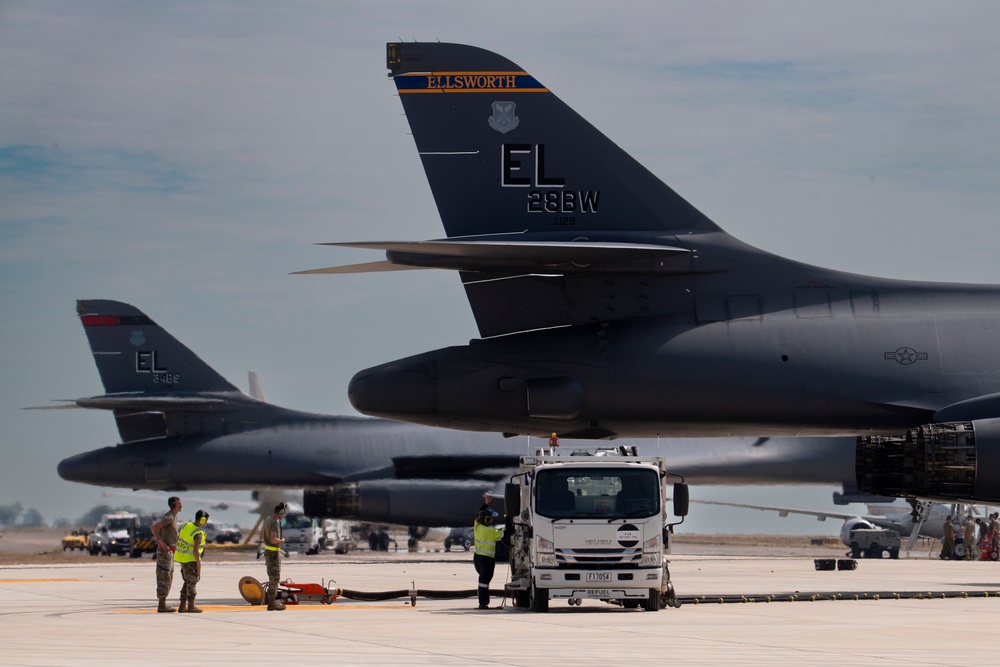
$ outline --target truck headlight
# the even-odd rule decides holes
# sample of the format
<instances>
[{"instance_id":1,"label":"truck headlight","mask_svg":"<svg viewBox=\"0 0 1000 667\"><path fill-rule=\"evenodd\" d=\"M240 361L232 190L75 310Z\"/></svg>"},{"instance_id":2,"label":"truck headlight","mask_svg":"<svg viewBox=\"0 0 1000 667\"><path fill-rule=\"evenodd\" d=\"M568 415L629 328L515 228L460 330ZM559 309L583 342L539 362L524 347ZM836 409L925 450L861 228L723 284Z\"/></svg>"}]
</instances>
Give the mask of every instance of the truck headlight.
<instances>
[{"instance_id":1,"label":"truck headlight","mask_svg":"<svg viewBox=\"0 0 1000 667\"><path fill-rule=\"evenodd\" d=\"M557 567L557 560L554 551L554 544L552 541L542 537L538 537L537 540L538 566L543 567Z\"/></svg>"},{"instance_id":2,"label":"truck headlight","mask_svg":"<svg viewBox=\"0 0 1000 667\"><path fill-rule=\"evenodd\" d=\"M639 565L641 567L658 567L662 558L660 548L661 540L659 536L656 536L647 540L643 544L643 557Z\"/></svg>"}]
</instances>

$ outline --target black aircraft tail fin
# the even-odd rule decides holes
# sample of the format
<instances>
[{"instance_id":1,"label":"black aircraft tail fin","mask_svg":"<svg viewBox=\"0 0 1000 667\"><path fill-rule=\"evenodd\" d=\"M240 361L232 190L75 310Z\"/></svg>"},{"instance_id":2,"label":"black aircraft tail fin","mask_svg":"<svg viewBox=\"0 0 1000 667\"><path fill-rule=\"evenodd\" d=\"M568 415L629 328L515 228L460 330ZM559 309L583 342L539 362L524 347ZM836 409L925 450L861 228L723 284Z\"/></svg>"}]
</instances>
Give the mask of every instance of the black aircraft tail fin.
<instances>
[{"instance_id":1,"label":"black aircraft tail fin","mask_svg":"<svg viewBox=\"0 0 1000 667\"><path fill-rule=\"evenodd\" d=\"M396 86L448 237L480 237L493 234L538 233L556 238L569 236L608 240L637 240L634 235L720 231L717 226L519 66L492 52L465 45L438 43L388 43L387 64Z\"/></svg>"},{"instance_id":2,"label":"black aircraft tail fin","mask_svg":"<svg viewBox=\"0 0 1000 667\"><path fill-rule=\"evenodd\" d=\"M77 311L86 333L106 394L77 400L78 407L113 410L123 444L170 436L192 435L218 429L224 418L217 414L233 410L243 397L239 390L141 311L131 305L111 300L77 300Z\"/></svg>"},{"instance_id":3,"label":"black aircraft tail fin","mask_svg":"<svg viewBox=\"0 0 1000 667\"><path fill-rule=\"evenodd\" d=\"M239 392L236 388L190 350L137 308L128 304L109 300L77 300L77 311L86 334L107 395L129 393L140 393L147 397L166 394L190 394L196 392Z\"/></svg>"}]
</instances>

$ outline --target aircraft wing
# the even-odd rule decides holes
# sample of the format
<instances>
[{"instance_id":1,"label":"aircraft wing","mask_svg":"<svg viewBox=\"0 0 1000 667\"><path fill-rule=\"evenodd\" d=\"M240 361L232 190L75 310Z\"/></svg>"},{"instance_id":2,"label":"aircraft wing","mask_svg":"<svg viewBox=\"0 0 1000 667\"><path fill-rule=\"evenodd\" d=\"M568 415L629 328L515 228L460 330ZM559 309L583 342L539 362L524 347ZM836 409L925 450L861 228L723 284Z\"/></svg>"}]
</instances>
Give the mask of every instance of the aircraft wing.
<instances>
[{"instance_id":1,"label":"aircraft wing","mask_svg":"<svg viewBox=\"0 0 1000 667\"><path fill-rule=\"evenodd\" d=\"M422 455L418 456L401 456L393 458L394 476L399 479L434 479L477 480L494 481L508 477L516 472L518 465L518 456L488 455Z\"/></svg>"},{"instance_id":2,"label":"aircraft wing","mask_svg":"<svg viewBox=\"0 0 1000 667\"><path fill-rule=\"evenodd\" d=\"M184 502L193 510L190 506L195 504L204 505L213 510L224 511L235 508L246 509L248 513L268 516L272 514L274 505L280 502L286 502L291 511L301 512L301 492L283 489L270 489L257 492L257 499L244 501L190 495L185 492L172 492L181 497ZM102 495L106 497L115 496L126 498L137 498L165 500L168 493L147 493L136 491L105 491Z\"/></svg>"},{"instance_id":3,"label":"aircraft wing","mask_svg":"<svg viewBox=\"0 0 1000 667\"><path fill-rule=\"evenodd\" d=\"M877 527L904 532L909 530L901 521L890 516L875 515L871 514L846 513L805 509L733 503L718 501L705 501L691 500L690 503L696 503L777 512L782 518L792 514L816 517L820 521L824 521L829 518L845 521L852 519L861 519ZM899 509L904 512L904 508Z\"/></svg>"},{"instance_id":4,"label":"aircraft wing","mask_svg":"<svg viewBox=\"0 0 1000 667\"><path fill-rule=\"evenodd\" d=\"M860 516L857 514L812 510L793 508L734 503L718 501L698 500L692 500L689 502L694 503L710 505L734 507L748 509L777 512L780 516L785 517L791 514L810 516L816 517L820 521L824 521L828 518L846 520Z\"/></svg>"}]
</instances>

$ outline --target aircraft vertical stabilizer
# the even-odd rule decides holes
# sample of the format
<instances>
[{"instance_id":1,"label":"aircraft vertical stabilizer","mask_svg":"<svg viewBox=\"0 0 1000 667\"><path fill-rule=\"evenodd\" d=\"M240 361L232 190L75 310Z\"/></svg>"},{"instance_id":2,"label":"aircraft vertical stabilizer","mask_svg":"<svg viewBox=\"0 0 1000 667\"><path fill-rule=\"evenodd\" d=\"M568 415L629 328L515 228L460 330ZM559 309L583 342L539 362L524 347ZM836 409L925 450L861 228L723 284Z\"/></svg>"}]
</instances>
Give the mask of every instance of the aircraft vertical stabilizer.
<instances>
[{"instance_id":1,"label":"aircraft vertical stabilizer","mask_svg":"<svg viewBox=\"0 0 1000 667\"><path fill-rule=\"evenodd\" d=\"M136 307L121 302L106 300L77 300L77 311L91 347L105 390L109 394L128 392L230 392L239 390Z\"/></svg>"},{"instance_id":2,"label":"aircraft vertical stabilizer","mask_svg":"<svg viewBox=\"0 0 1000 667\"><path fill-rule=\"evenodd\" d=\"M387 64L403 105L447 235L453 237L531 231L571 232L582 234L611 231L705 232L718 230L712 222L515 63L495 53L467 45L436 43L388 43Z\"/></svg>"}]
</instances>

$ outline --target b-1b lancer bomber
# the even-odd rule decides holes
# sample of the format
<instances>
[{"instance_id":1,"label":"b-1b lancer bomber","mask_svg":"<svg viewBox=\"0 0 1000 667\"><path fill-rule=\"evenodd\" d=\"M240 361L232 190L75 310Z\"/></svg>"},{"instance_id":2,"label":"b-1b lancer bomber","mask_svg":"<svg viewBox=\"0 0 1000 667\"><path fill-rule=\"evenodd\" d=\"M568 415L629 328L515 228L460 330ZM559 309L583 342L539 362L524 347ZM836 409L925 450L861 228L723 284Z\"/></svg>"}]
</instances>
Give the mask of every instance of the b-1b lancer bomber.
<instances>
[{"instance_id":1,"label":"b-1b lancer bomber","mask_svg":"<svg viewBox=\"0 0 1000 667\"><path fill-rule=\"evenodd\" d=\"M102 486L163 491L304 489L303 504L306 515L415 526L466 526L488 488L503 493L503 485L517 470L519 457L533 450L526 438L508 439L492 432L470 433L361 417L322 415L299 411L264 402L262 392L243 393L145 313L132 305L112 300L77 300L77 310L106 393L75 400L70 405L113 412L121 440L117 445L81 453L59 462L58 473L66 480ZM849 439L732 438L687 440L677 439L628 443L645 456L666 456L674 470L693 484L852 484Z\"/></svg>"},{"instance_id":2,"label":"b-1b lancer bomber","mask_svg":"<svg viewBox=\"0 0 1000 667\"><path fill-rule=\"evenodd\" d=\"M385 262L316 270L312 273L438 268L459 271L482 338L357 372L348 389L353 405L363 413L435 426L539 435L554 431L565 437L858 435L858 478L862 490L880 494L969 501L1000 501L1000 287L906 281L863 276L807 265L754 248L729 235L555 96L548 88L509 59L476 47L438 43L390 43L387 60L448 238L438 240L335 244L386 250Z\"/></svg>"}]
</instances>

